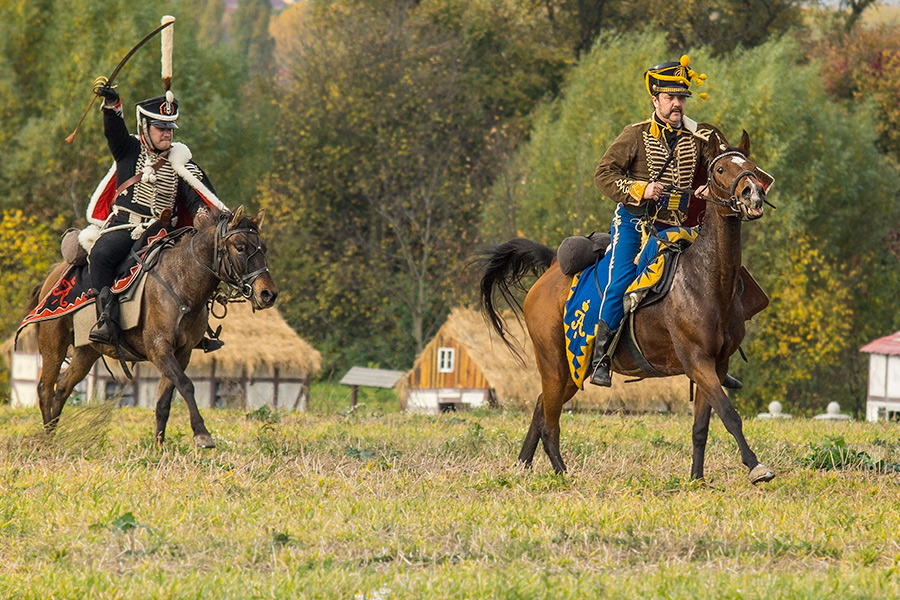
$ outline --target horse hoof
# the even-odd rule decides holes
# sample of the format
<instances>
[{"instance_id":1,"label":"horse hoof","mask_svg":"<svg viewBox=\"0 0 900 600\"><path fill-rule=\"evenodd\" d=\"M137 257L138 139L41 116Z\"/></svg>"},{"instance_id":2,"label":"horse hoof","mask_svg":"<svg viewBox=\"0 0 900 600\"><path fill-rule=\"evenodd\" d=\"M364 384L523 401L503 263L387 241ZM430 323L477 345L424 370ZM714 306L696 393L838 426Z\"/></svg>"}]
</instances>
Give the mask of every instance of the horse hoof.
<instances>
[{"instance_id":1,"label":"horse hoof","mask_svg":"<svg viewBox=\"0 0 900 600\"><path fill-rule=\"evenodd\" d=\"M751 470L749 475L751 483L755 485L762 482L767 482L774 479L775 475L769 468L762 464L759 464Z\"/></svg>"},{"instance_id":2,"label":"horse hoof","mask_svg":"<svg viewBox=\"0 0 900 600\"><path fill-rule=\"evenodd\" d=\"M194 440L195 444L198 448L205 449L209 449L217 447L210 434L206 433L204 434L199 434L194 436Z\"/></svg>"}]
</instances>

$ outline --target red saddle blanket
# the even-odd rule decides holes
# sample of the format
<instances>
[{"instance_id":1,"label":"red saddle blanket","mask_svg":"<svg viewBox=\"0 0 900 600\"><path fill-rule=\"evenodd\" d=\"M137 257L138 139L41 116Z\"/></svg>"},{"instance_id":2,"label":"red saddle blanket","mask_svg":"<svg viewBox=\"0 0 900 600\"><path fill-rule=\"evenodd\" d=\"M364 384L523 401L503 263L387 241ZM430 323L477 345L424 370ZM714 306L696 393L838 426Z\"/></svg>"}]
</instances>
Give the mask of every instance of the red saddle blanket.
<instances>
[{"instance_id":1,"label":"red saddle blanket","mask_svg":"<svg viewBox=\"0 0 900 600\"><path fill-rule=\"evenodd\" d=\"M58 318L72 313L85 306L95 302L96 296L91 291L87 265L70 265L51 289L25 317L17 329L16 336L28 325L39 322ZM147 240L147 244L137 255L141 260L128 259L124 273L120 274L111 287L114 294L121 294L131 289L143 272L142 266L149 256L165 246L164 242L171 239L164 229Z\"/></svg>"}]
</instances>

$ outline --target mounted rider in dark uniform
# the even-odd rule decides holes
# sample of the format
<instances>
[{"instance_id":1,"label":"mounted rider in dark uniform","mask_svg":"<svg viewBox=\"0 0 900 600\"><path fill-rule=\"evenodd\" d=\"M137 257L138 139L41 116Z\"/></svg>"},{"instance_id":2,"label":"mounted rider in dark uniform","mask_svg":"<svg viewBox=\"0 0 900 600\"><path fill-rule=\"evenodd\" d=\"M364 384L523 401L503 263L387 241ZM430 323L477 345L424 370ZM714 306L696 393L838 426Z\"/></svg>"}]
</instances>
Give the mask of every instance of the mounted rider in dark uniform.
<instances>
[{"instance_id":1,"label":"mounted rider in dark uniform","mask_svg":"<svg viewBox=\"0 0 900 600\"><path fill-rule=\"evenodd\" d=\"M677 226L693 226L699 223L696 206L705 204L690 201L692 195L684 190L695 189L693 196L700 198L705 191L707 161L720 153L725 147L711 147L717 139L721 145L726 139L716 127L707 123L697 123L684 115L691 84L701 85L707 76L692 71L687 54L680 61L661 63L644 72L644 82L655 110L648 119L627 126L607 150L596 168L594 182L604 195L618 203L611 225L611 246L597 268L606 278L592 357L590 383L607 387L611 386L609 347L623 321L624 313L623 301L626 289L637 276L636 258L650 232ZM725 387L739 388L741 383L728 374ZM707 94L697 94L705 99Z\"/></svg>"},{"instance_id":2,"label":"mounted rider in dark uniform","mask_svg":"<svg viewBox=\"0 0 900 600\"><path fill-rule=\"evenodd\" d=\"M217 197L207 176L191 159L191 154L186 145L172 141L178 116L178 103L170 90L163 96L136 103L137 135L130 135L122 115L122 104L117 90L100 79L95 85L94 92L103 98L104 133L115 163L93 196L88 209L88 221L100 227L99 236L94 243L89 256L89 270L91 285L97 296L99 320L88 336L92 342L112 344L117 336L117 299L110 289L119 267L143 232L168 208L174 213L173 224L189 226L199 209L206 207L227 210Z\"/></svg>"}]
</instances>

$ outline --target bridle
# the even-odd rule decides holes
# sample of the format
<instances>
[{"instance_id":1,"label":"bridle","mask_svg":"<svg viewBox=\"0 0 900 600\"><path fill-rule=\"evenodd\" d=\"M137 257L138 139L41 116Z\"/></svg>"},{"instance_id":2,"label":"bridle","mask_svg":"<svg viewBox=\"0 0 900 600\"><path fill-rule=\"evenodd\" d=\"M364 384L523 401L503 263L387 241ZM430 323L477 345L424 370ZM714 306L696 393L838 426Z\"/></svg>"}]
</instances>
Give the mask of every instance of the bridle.
<instances>
[{"instance_id":1,"label":"bridle","mask_svg":"<svg viewBox=\"0 0 900 600\"><path fill-rule=\"evenodd\" d=\"M191 253L195 260L221 282L227 284L231 289L231 293L227 295L227 299L234 299L241 296L248 300L252 295L252 285L257 278L264 273L268 272L267 262L258 231L254 228L249 227L229 229L231 217L226 213L220 217L215 230L213 259L211 267L199 258L194 249L195 236L191 238ZM263 253L263 267L248 273L240 274L225 248L225 244L228 238L242 233L253 246L253 250L246 258L247 262L258 253Z\"/></svg>"},{"instance_id":2,"label":"bridle","mask_svg":"<svg viewBox=\"0 0 900 600\"><path fill-rule=\"evenodd\" d=\"M715 166L720 160L730 157L738 157L743 160L748 160L742 152L731 150L719 154L710 161L708 183L711 189L711 197L707 200L714 204L728 208L736 214L727 216L740 216L744 221L749 219L746 212L744 203L736 196L737 187L742 179L749 177L753 178L762 188L762 183L755 172L747 169L740 172L733 180L729 189L719 184L715 177Z\"/></svg>"}]
</instances>

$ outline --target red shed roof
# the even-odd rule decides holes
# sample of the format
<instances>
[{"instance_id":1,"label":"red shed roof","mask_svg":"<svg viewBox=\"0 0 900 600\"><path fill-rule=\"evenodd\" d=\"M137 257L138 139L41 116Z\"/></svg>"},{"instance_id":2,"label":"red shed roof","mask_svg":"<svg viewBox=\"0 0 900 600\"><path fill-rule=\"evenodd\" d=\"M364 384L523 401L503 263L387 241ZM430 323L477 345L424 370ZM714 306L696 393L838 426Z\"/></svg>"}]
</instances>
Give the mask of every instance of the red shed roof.
<instances>
[{"instance_id":1,"label":"red shed roof","mask_svg":"<svg viewBox=\"0 0 900 600\"><path fill-rule=\"evenodd\" d=\"M880 338L869 343L861 348L859 352L889 355L900 355L900 330L888 336Z\"/></svg>"}]
</instances>

